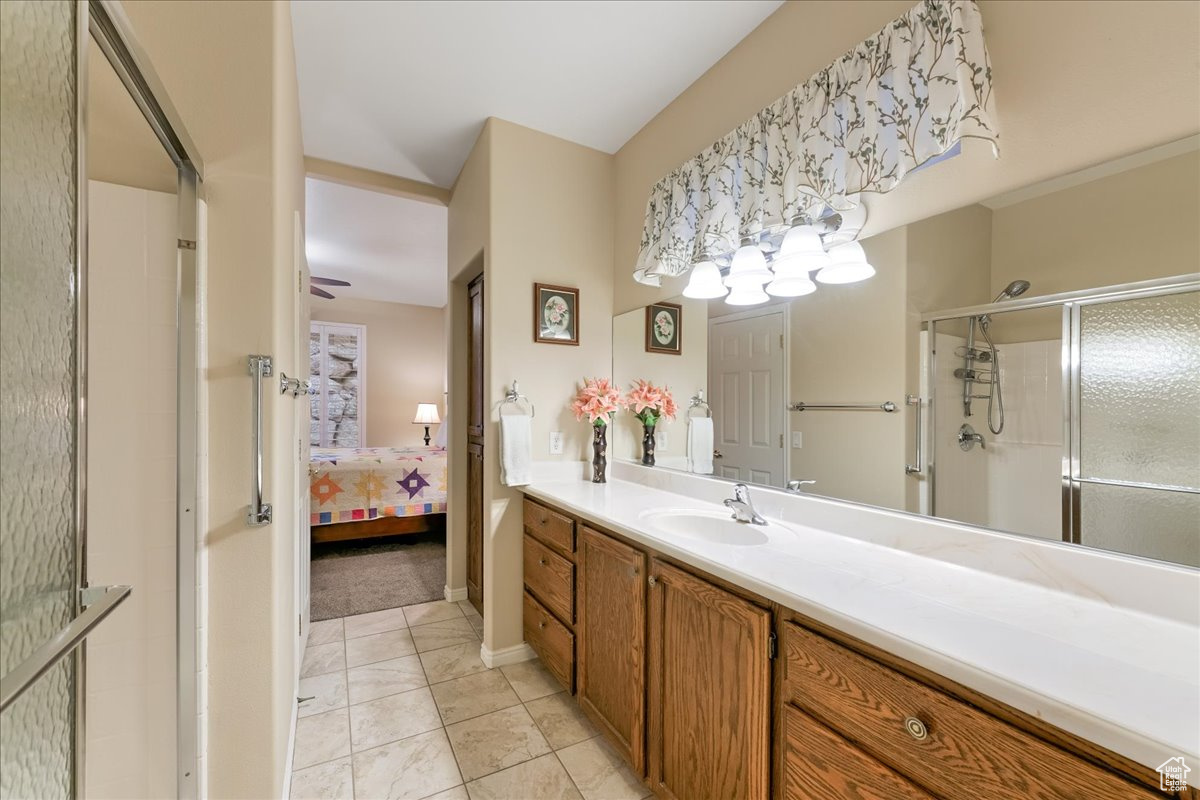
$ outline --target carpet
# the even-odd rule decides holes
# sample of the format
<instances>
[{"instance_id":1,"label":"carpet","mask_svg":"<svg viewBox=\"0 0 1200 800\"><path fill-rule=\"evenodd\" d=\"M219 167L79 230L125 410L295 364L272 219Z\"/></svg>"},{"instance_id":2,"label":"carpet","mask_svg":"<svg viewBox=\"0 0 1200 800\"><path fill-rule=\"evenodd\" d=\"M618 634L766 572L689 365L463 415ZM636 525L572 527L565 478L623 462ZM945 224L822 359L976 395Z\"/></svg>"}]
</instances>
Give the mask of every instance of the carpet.
<instances>
[{"instance_id":1,"label":"carpet","mask_svg":"<svg viewBox=\"0 0 1200 800\"><path fill-rule=\"evenodd\" d=\"M320 621L443 599L446 579L446 552L444 531L390 537L383 540L313 544L311 567L311 621Z\"/></svg>"}]
</instances>

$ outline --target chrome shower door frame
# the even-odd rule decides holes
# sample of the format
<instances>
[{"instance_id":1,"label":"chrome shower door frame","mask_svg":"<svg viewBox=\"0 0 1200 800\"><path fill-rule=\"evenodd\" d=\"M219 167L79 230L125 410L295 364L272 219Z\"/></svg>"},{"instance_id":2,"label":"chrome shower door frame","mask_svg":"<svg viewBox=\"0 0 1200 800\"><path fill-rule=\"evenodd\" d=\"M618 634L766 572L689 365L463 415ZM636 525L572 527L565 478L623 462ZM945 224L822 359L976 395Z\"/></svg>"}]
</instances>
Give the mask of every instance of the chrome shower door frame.
<instances>
[{"instance_id":1,"label":"chrome shower door frame","mask_svg":"<svg viewBox=\"0 0 1200 800\"><path fill-rule=\"evenodd\" d=\"M200 201L203 197L203 161L144 49L140 45L119 0L76 0L79 20L77 54L81 70L86 68L89 46L97 43L178 170L178 216L176 289L177 384L176 435L176 650L177 798L189 800L198 796L197 762L198 746L197 576L196 568L199 430L198 334ZM76 650L76 700L79 711L76 729L76 791L81 795L85 762L85 646ZM86 206L80 201L78 275L82 326L79 331L81 368L86 368L86 233L87 227ZM86 519L84 480L86 473L86 450L81 447L79 500L80 534L77 542L80 554L79 585L86 588L86 538L82 524ZM81 79L78 146L80 199L87 199L85 114L86 81ZM79 396L82 441L86 389L85 372L81 372Z\"/></svg>"},{"instance_id":2,"label":"chrome shower door frame","mask_svg":"<svg viewBox=\"0 0 1200 800\"><path fill-rule=\"evenodd\" d=\"M993 315L1031 309L1062 307L1062 344L1061 373L1063 406L1063 448L1061 474L1062 518L1062 542L1081 544L1081 487L1083 483L1111 483L1169 490L1173 488L1149 484L1133 484L1084 478L1081 473L1080 448L1081 444L1079 395L1081 311L1085 307L1098 304L1181 293L1200 290L1200 272L1175 276L1041 296L1027 297L922 314L921 322L927 329L927 379L930 387L929 408L930 437L935 436L938 407L936 386L937 364L936 332L938 323L987 315ZM936 446L929 446L927 458L930 516L937 516Z\"/></svg>"},{"instance_id":3,"label":"chrome shower door frame","mask_svg":"<svg viewBox=\"0 0 1200 800\"><path fill-rule=\"evenodd\" d=\"M1063 449L1062 466L1062 538L1065 543L1082 544L1082 487L1085 483L1131 487L1164 491L1188 491L1176 487L1150 483L1122 481L1085 477L1082 472L1081 448L1082 444L1081 340L1083 311L1089 306L1200 291L1200 274L1190 274L1162 280L1126 284L1098 289L1094 296L1077 297L1063 303L1062 314L1063 343L1062 352Z\"/></svg>"}]
</instances>

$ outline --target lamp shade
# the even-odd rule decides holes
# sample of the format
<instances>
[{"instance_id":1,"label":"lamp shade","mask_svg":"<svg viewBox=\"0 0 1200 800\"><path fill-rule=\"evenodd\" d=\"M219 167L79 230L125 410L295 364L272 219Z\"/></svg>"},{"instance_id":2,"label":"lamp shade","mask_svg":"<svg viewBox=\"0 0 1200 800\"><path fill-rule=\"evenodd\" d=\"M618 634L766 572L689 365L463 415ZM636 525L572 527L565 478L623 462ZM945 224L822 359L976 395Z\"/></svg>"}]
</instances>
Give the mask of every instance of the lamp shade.
<instances>
[{"instance_id":1,"label":"lamp shade","mask_svg":"<svg viewBox=\"0 0 1200 800\"><path fill-rule=\"evenodd\" d=\"M698 263L694 266L688 283L683 292L684 297L699 299L707 299L723 297L729 292L724 285L717 265L711 261L704 261Z\"/></svg>"},{"instance_id":2,"label":"lamp shade","mask_svg":"<svg viewBox=\"0 0 1200 800\"><path fill-rule=\"evenodd\" d=\"M860 243L854 241L834 247L830 252L831 264L816 274L816 281L827 284L844 284L856 282L869 278L875 274L875 269L867 261L865 253Z\"/></svg>"},{"instance_id":3,"label":"lamp shade","mask_svg":"<svg viewBox=\"0 0 1200 800\"><path fill-rule=\"evenodd\" d=\"M767 302L769 298L759 283L750 283L733 287L725 301L728 305L739 306L745 306L756 305Z\"/></svg>"},{"instance_id":4,"label":"lamp shade","mask_svg":"<svg viewBox=\"0 0 1200 800\"><path fill-rule=\"evenodd\" d=\"M825 252L820 235L813 226L802 225L788 230L772 263L776 278L806 278L809 272L825 268L831 263L830 255Z\"/></svg>"},{"instance_id":5,"label":"lamp shade","mask_svg":"<svg viewBox=\"0 0 1200 800\"><path fill-rule=\"evenodd\" d=\"M734 253L729 273L724 281L725 285L735 289L742 286L752 286L759 288L772 278L772 273L767 266L765 258L761 250L756 245L747 245L741 247Z\"/></svg>"},{"instance_id":6,"label":"lamp shade","mask_svg":"<svg viewBox=\"0 0 1200 800\"><path fill-rule=\"evenodd\" d=\"M417 409L413 424L431 425L440 423L441 421L436 403L419 403Z\"/></svg>"},{"instance_id":7,"label":"lamp shade","mask_svg":"<svg viewBox=\"0 0 1200 800\"><path fill-rule=\"evenodd\" d=\"M818 288L806 274L800 277L778 277L766 285L765 290L767 294L777 297L797 297L807 295L815 292Z\"/></svg>"}]
</instances>

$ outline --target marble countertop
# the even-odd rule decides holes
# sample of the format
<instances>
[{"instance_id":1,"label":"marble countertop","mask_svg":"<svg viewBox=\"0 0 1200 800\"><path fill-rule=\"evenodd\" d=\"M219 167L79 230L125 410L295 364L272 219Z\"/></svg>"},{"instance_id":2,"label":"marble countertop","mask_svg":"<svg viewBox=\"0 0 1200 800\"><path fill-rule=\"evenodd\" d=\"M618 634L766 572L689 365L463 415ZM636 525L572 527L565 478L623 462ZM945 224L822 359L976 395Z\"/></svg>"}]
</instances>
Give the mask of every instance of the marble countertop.
<instances>
[{"instance_id":1,"label":"marble countertop","mask_svg":"<svg viewBox=\"0 0 1200 800\"><path fill-rule=\"evenodd\" d=\"M597 485L585 480L535 480L524 492L920 665L1152 768L1180 754L1200 765L1200 632L1193 607L1160 614L1161 609L1200 603L1200 572L1001 534L990 534L945 522L752 488L752 499L768 520L766 543L755 546L723 544L666 533L646 521L645 512L656 509L723 511L714 492L731 495L728 484L696 483L700 491L678 491L689 478L669 478L673 491L625 479ZM1107 595L1095 586L1116 581L1123 585ZM1156 607L1164 591L1173 595Z\"/></svg>"}]
</instances>

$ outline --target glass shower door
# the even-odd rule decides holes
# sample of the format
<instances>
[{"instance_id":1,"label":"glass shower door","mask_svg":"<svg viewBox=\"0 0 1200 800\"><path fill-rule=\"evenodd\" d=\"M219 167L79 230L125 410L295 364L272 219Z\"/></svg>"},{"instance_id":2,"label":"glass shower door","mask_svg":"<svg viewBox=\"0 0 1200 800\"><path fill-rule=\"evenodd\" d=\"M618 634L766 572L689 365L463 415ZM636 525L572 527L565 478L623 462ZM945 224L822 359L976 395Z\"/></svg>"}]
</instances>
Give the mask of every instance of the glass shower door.
<instances>
[{"instance_id":1,"label":"glass shower door","mask_svg":"<svg viewBox=\"0 0 1200 800\"><path fill-rule=\"evenodd\" d=\"M1075 345L1073 382L1075 409L1072 483L1074 540L1085 545L1200 567L1200 407L1200 292L1188 291L1149 297L1082 304L1072 309Z\"/></svg>"},{"instance_id":2,"label":"glass shower door","mask_svg":"<svg viewBox=\"0 0 1200 800\"><path fill-rule=\"evenodd\" d=\"M0 141L0 335L0 534L0 675L11 677L30 656L71 622L77 612L79 577L76 488L78 427L76 383L78 282L76 277L78 164L77 157L77 4L67 1L7 0L0 2ZM75 660L65 656L0 713L0 798L70 798L75 792L77 705Z\"/></svg>"}]
</instances>

